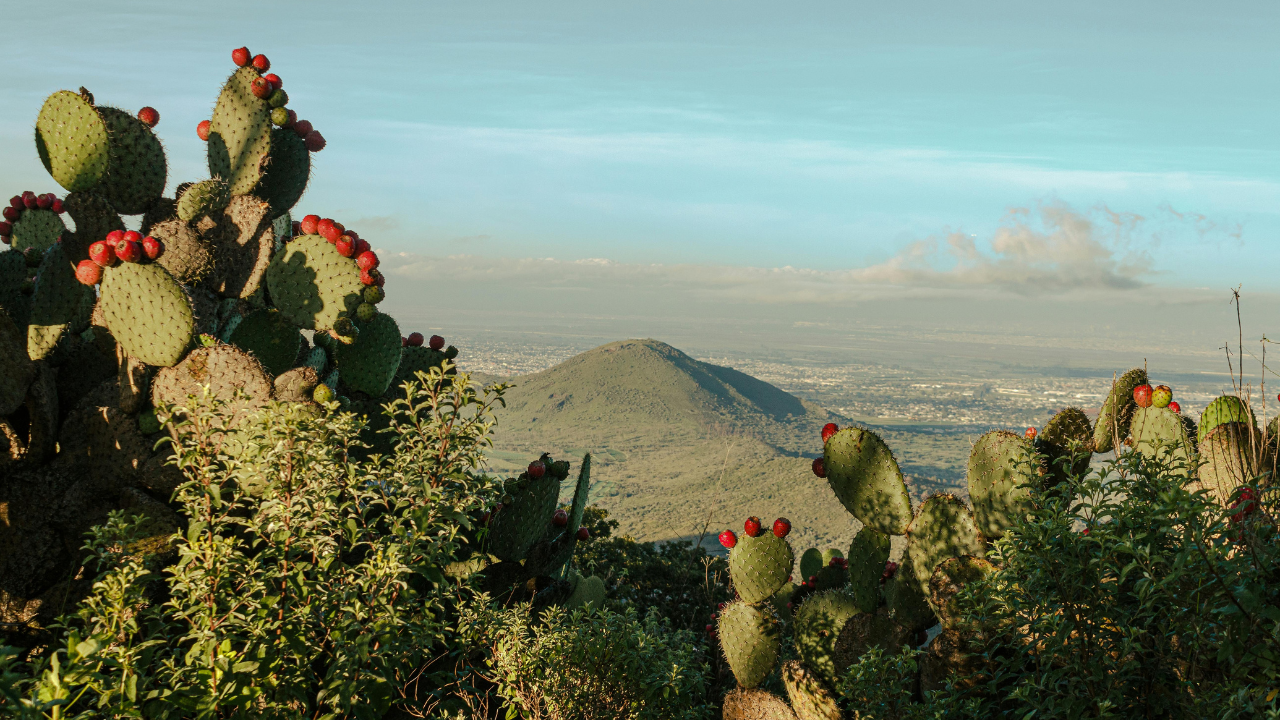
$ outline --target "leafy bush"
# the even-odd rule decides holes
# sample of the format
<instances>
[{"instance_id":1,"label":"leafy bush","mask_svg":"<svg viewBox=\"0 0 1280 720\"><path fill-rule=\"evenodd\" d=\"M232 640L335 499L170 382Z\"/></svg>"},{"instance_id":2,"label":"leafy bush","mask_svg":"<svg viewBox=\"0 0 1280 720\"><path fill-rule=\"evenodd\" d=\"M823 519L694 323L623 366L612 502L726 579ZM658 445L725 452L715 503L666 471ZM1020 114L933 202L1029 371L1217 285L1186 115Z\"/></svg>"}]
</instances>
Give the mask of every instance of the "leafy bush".
<instances>
[{"instance_id":1,"label":"leafy bush","mask_svg":"<svg viewBox=\"0 0 1280 720\"><path fill-rule=\"evenodd\" d=\"M673 629L651 612L641 620L633 608L620 612L580 608L567 613L555 608L546 611L537 623L524 606L505 609L477 603L464 617L464 629L492 653L489 662L498 693L510 703L506 717L559 720L628 719L676 720L713 717L714 708L707 703L702 654L691 632Z\"/></svg>"},{"instance_id":2,"label":"leafy bush","mask_svg":"<svg viewBox=\"0 0 1280 720\"><path fill-rule=\"evenodd\" d=\"M137 525L119 514L93 532L88 547L100 573L89 598L64 623L65 646L37 661L20 708L8 697L0 711L55 717L241 718L383 717L393 705L417 714L453 676L424 677L444 654L458 653L456 615L462 592L439 569L456 556L471 514L498 494L492 479L477 472L502 387L479 393L465 375L453 377L436 370L405 386L405 395L390 406L396 453L376 461L351 462L362 423L350 414L316 412L303 405L280 403L252 413L202 398L174 411L176 462L188 479L175 494L190 522L173 540L180 560L158 573L129 553ZM8 680L11 658L0 666Z\"/></svg>"}]
</instances>

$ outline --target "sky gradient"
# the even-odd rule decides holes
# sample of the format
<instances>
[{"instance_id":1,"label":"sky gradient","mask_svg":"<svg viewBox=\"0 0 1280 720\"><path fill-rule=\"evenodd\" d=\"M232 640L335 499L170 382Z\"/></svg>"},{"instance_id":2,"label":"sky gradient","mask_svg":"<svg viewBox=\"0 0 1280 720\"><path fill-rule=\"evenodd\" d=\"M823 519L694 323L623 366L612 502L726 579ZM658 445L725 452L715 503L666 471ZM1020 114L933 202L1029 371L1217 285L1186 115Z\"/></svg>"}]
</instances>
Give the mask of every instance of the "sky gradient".
<instances>
[{"instance_id":1,"label":"sky gradient","mask_svg":"<svg viewBox=\"0 0 1280 720\"><path fill-rule=\"evenodd\" d=\"M297 209L340 218L411 269L427 263L488 267L495 282L520 260L554 258L568 273L579 260L635 268L680 268L662 276L698 284L700 267L711 277L808 271L826 279L803 300L783 289L764 298L803 301L866 286L975 289L1045 297L1095 289L1124 293L1153 287L1276 290L1280 263L1279 4L1251 2L1002 3L714 2L222 3L198 7L164 2L67 2L9 18L0 79L0 160L12 192L55 190L36 157L30 131L42 99L54 89L87 86L104 105L158 107L171 165L170 184L208 175L194 125L207 116L239 44L270 56L298 112L325 135L329 146L315 158L313 183Z\"/></svg>"}]
</instances>

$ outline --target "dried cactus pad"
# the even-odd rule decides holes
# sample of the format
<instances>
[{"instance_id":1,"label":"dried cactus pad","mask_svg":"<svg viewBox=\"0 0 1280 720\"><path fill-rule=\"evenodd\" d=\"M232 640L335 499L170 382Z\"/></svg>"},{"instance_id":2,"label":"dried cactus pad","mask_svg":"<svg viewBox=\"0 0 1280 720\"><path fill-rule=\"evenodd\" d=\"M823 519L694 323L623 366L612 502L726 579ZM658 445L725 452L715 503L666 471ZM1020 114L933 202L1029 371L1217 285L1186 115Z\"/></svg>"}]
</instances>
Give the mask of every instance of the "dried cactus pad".
<instances>
[{"instance_id":1,"label":"dried cactus pad","mask_svg":"<svg viewBox=\"0 0 1280 720\"><path fill-rule=\"evenodd\" d=\"M191 341L194 325L194 311L190 300L181 286L161 265L153 264L120 263L104 270L99 302L108 329L127 355L149 365L167 367L177 364L182 358Z\"/></svg>"},{"instance_id":2,"label":"dried cactus pad","mask_svg":"<svg viewBox=\"0 0 1280 720\"><path fill-rule=\"evenodd\" d=\"M378 313L367 321L357 323L359 334L352 345L338 344L335 353L335 360L344 383L349 387L379 398L389 387L401 360L401 336L399 327L389 315Z\"/></svg>"},{"instance_id":3,"label":"dried cactus pad","mask_svg":"<svg viewBox=\"0 0 1280 720\"><path fill-rule=\"evenodd\" d=\"M523 473L519 478L506 481L505 493L509 498L491 520L489 539L489 552L504 561L519 561L524 559L530 548L548 531L559 493L560 479L549 472L539 479L534 479Z\"/></svg>"},{"instance_id":4,"label":"dried cactus pad","mask_svg":"<svg viewBox=\"0 0 1280 720\"><path fill-rule=\"evenodd\" d=\"M835 693L806 666L794 660L783 663L780 674L793 709L799 720L843 720L844 716L837 703Z\"/></svg>"},{"instance_id":5,"label":"dried cactus pad","mask_svg":"<svg viewBox=\"0 0 1280 720\"><path fill-rule=\"evenodd\" d=\"M335 248L319 235L297 237L272 258L265 275L268 292L275 306L293 323L302 328L324 331L331 329L338 318L351 315L360 303L363 286L360 282L359 269L351 260L340 255Z\"/></svg>"},{"instance_id":6,"label":"dried cactus pad","mask_svg":"<svg viewBox=\"0 0 1280 720\"><path fill-rule=\"evenodd\" d=\"M1133 389L1148 382L1146 370L1139 368L1135 368L1128 371L1116 380L1108 397L1101 409L1095 425L1094 434L1094 451L1100 453L1110 451L1114 446L1114 438L1116 433L1122 441L1128 435L1128 421L1135 406L1133 399Z\"/></svg>"},{"instance_id":7,"label":"dried cactus pad","mask_svg":"<svg viewBox=\"0 0 1280 720\"><path fill-rule=\"evenodd\" d=\"M912 519L911 501L900 469L889 448L875 433L861 427L849 427L841 430L827 440L824 449L824 460L828 482L844 507L865 525L871 526L886 534L895 535L905 532Z\"/></svg>"},{"instance_id":8,"label":"dried cactus pad","mask_svg":"<svg viewBox=\"0 0 1280 720\"><path fill-rule=\"evenodd\" d=\"M21 329L9 316L7 312L0 308L0 367L5 368L0 374L0 417L9 415L23 405L28 390L37 368L27 355L26 340Z\"/></svg>"},{"instance_id":9,"label":"dried cactus pad","mask_svg":"<svg viewBox=\"0 0 1280 720\"><path fill-rule=\"evenodd\" d=\"M13 223L11 241L13 248L21 251L32 247L42 252L53 245L67 229L60 216L51 210L43 209L29 209L23 211L17 222Z\"/></svg>"},{"instance_id":10,"label":"dried cactus pad","mask_svg":"<svg viewBox=\"0 0 1280 720\"><path fill-rule=\"evenodd\" d=\"M855 602L863 612L874 612L880 603L880 582L891 553L891 541L889 536L865 525L853 539L848 553L849 590Z\"/></svg>"},{"instance_id":11,"label":"dried cactus pad","mask_svg":"<svg viewBox=\"0 0 1280 720\"><path fill-rule=\"evenodd\" d=\"M291 129L273 128L271 132L270 156L266 163L260 182L254 192L271 206L269 216L273 219L283 216L294 206L304 193L310 176L310 154L305 145L305 141Z\"/></svg>"},{"instance_id":12,"label":"dried cactus pad","mask_svg":"<svg viewBox=\"0 0 1280 720\"><path fill-rule=\"evenodd\" d=\"M71 262L76 263L88 258L88 247L95 242L101 241L112 231L124 229L124 224L119 215L101 195L91 192L73 192L64 199L64 208L76 226L76 232L63 234L64 251Z\"/></svg>"},{"instance_id":13,"label":"dried cactus pad","mask_svg":"<svg viewBox=\"0 0 1280 720\"><path fill-rule=\"evenodd\" d=\"M128 215L141 214L162 194L166 182L167 166L164 149L151 129L132 114L110 107L101 107L97 109L105 125L110 141L110 152L108 168L99 190L118 212Z\"/></svg>"},{"instance_id":14,"label":"dried cactus pad","mask_svg":"<svg viewBox=\"0 0 1280 720\"><path fill-rule=\"evenodd\" d=\"M1024 438L1008 431L992 431L981 436L972 449L968 465L968 487L978 528L988 538L1002 537L1005 529L1011 526L1016 518L1025 515L1031 508L1030 494L1036 468L1030 442Z\"/></svg>"},{"instance_id":15,"label":"dried cactus pad","mask_svg":"<svg viewBox=\"0 0 1280 720\"><path fill-rule=\"evenodd\" d=\"M734 588L745 602L753 604L763 602L783 587L792 571L795 561L793 550L785 539L766 531L755 537L743 534L730 552L729 565Z\"/></svg>"},{"instance_id":16,"label":"dried cactus pad","mask_svg":"<svg viewBox=\"0 0 1280 720\"><path fill-rule=\"evenodd\" d=\"M781 645L780 624L768 606L757 607L742 601L735 601L724 608L718 619L719 639L730 667L739 684L745 688L754 688L768 676L777 662Z\"/></svg>"},{"instance_id":17,"label":"dried cactus pad","mask_svg":"<svg viewBox=\"0 0 1280 720\"><path fill-rule=\"evenodd\" d=\"M314 367L302 366L287 371L276 376L273 382L275 399L283 401L296 402L310 402L315 388L319 383L319 377Z\"/></svg>"},{"instance_id":18,"label":"dried cactus pad","mask_svg":"<svg viewBox=\"0 0 1280 720\"><path fill-rule=\"evenodd\" d=\"M834 654L836 643L846 623L861 611L852 596L840 590L830 590L811 595L801 604L796 616L794 633L797 650L805 665L819 674L829 682L835 682L837 671Z\"/></svg>"},{"instance_id":19,"label":"dried cactus pad","mask_svg":"<svg viewBox=\"0 0 1280 720\"><path fill-rule=\"evenodd\" d=\"M1218 426L1228 423L1246 423L1252 426L1256 426L1256 422L1252 412L1237 396L1223 395L1211 401L1202 414L1199 425L1197 441L1202 441Z\"/></svg>"},{"instance_id":20,"label":"dried cactus pad","mask_svg":"<svg viewBox=\"0 0 1280 720\"><path fill-rule=\"evenodd\" d=\"M912 566L912 574L920 584L921 592L927 596L929 581L936 566L948 558L966 555L981 557L985 554L985 545L970 510L960 498L950 494L940 494L929 497L921 506L920 511L907 533L907 555Z\"/></svg>"},{"instance_id":21,"label":"dried cactus pad","mask_svg":"<svg viewBox=\"0 0 1280 720\"><path fill-rule=\"evenodd\" d=\"M110 143L106 125L91 102L73 92L64 90L56 92L47 98L37 118L35 137L38 154L46 169L54 179L69 192L86 191L95 188L107 172L110 158Z\"/></svg>"},{"instance_id":22,"label":"dried cactus pad","mask_svg":"<svg viewBox=\"0 0 1280 720\"><path fill-rule=\"evenodd\" d=\"M153 380L151 396L153 405L164 403L179 405L187 402L190 396L199 395L206 385L213 396L224 401L232 401L238 392L242 392L250 399L250 404L258 406L265 405L272 395L273 384L260 364L253 356L236 347L228 345L217 345L210 347L195 348L179 364L159 370Z\"/></svg>"},{"instance_id":23,"label":"dried cactus pad","mask_svg":"<svg viewBox=\"0 0 1280 720\"><path fill-rule=\"evenodd\" d=\"M1190 474L1189 454L1195 450L1194 442L1188 435L1181 415L1169 409L1151 406L1145 408L1135 407L1130 426L1130 434L1133 440L1135 449L1149 458L1161 457L1172 462L1168 469L1184 476Z\"/></svg>"},{"instance_id":24,"label":"dried cactus pad","mask_svg":"<svg viewBox=\"0 0 1280 720\"><path fill-rule=\"evenodd\" d=\"M38 271L33 295L28 328L28 352L32 360L42 360L53 352L62 336L81 312L86 293L92 294L93 290L77 281L73 267L59 245L45 253Z\"/></svg>"},{"instance_id":25,"label":"dried cactus pad","mask_svg":"<svg viewBox=\"0 0 1280 720\"><path fill-rule=\"evenodd\" d=\"M1200 459L1205 463L1199 467L1197 480L1189 488L1193 490L1205 489L1222 507L1228 507L1233 493L1240 486L1255 479L1259 473L1253 458L1253 445L1261 442L1261 435L1254 429L1246 423L1226 423L1217 425L1200 444ZM1263 470L1271 470L1271 463L1264 459Z\"/></svg>"},{"instance_id":26,"label":"dried cactus pad","mask_svg":"<svg viewBox=\"0 0 1280 720\"><path fill-rule=\"evenodd\" d=\"M212 115L208 143L208 160L210 176L226 178L234 195L247 194L253 190L261 178L261 167L270 152L271 140L270 109L266 101L255 97L250 84L261 75L252 67L246 65L233 73L224 86Z\"/></svg>"},{"instance_id":27,"label":"dried cactus pad","mask_svg":"<svg viewBox=\"0 0 1280 720\"><path fill-rule=\"evenodd\" d=\"M227 298L247 298L257 292L274 250L274 241L270 222L265 222L266 206L259 198L246 195L234 196L225 209L214 218L214 223L201 234L215 258L214 273L209 283L214 291Z\"/></svg>"},{"instance_id":28,"label":"dried cactus pad","mask_svg":"<svg viewBox=\"0 0 1280 720\"><path fill-rule=\"evenodd\" d=\"M154 223L147 233L164 242L164 251L156 261L167 270L180 282L188 285L198 283L210 275L214 268L214 255L192 226L176 217Z\"/></svg>"},{"instance_id":29,"label":"dried cactus pad","mask_svg":"<svg viewBox=\"0 0 1280 720\"><path fill-rule=\"evenodd\" d=\"M260 309L249 313L236 326L235 330L230 333L228 341L255 356L272 376L278 376L290 369L299 352L302 341L302 334L275 309Z\"/></svg>"},{"instance_id":30,"label":"dried cactus pad","mask_svg":"<svg viewBox=\"0 0 1280 720\"><path fill-rule=\"evenodd\" d=\"M944 625L948 625L961 615L955 601L955 597L965 585L977 581L995 571L995 566L983 558L966 555L947 559L937 565L929 582L929 602L935 613Z\"/></svg>"}]
</instances>

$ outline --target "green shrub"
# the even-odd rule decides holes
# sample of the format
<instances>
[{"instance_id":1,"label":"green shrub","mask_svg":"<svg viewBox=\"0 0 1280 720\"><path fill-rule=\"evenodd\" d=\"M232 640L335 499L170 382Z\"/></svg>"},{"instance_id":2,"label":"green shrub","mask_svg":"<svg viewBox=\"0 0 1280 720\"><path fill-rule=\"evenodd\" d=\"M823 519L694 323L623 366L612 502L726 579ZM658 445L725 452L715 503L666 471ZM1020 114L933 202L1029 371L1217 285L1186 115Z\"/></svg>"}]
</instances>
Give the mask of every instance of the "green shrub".
<instances>
[{"instance_id":1,"label":"green shrub","mask_svg":"<svg viewBox=\"0 0 1280 720\"><path fill-rule=\"evenodd\" d=\"M676 720L713 717L714 708L707 702L702 653L691 632L671 628L652 612L641 620L633 608L620 612L580 608L568 613L554 608L543 613L539 624L525 606L503 609L479 603L464 618L464 628L491 653L489 664L499 694L509 703L506 717L559 720L628 719Z\"/></svg>"}]
</instances>

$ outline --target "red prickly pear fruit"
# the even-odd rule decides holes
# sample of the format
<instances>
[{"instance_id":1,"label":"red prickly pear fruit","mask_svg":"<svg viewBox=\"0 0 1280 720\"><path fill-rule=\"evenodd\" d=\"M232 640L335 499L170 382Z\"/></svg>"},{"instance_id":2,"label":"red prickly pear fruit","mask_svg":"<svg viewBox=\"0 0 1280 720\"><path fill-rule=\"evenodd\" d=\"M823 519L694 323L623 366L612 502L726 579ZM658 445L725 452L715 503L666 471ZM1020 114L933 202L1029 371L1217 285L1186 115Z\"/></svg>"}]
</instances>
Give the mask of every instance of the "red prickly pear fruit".
<instances>
[{"instance_id":1,"label":"red prickly pear fruit","mask_svg":"<svg viewBox=\"0 0 1280 720\"><path fill-rule=\"evenodd\" d=\"M1151 406L1158 408L1167 407L1172 400L1172 391L1170 387L1166 385L1158 385L1153 389L1151 397Z\"/></svg>"},{"instance_id":2,"label":"red prickly pear fruit","mask_svg":"<svg viewBox=\"0 0 1280 720\"><path fill-rule=\"evenodd\" d=\"M371 247L367 241L356 236L357 241L356 246L356 256L357 258L367 252L371 252Z\"/></svg>"},{"instance_id":3,"label":"red prickly pear fruit","mask_svg":"<svg viewBox=\"0 0 1280 720\"><path fill-rule=\"evenodd\" d=\"M265 100L272 94L273 90L271 83L264 78L259 77L252 80L250 89L253 95L257 98Z\"/></svg>"},{"instance_id":4,"label":"red prickly pear fruit","mask_svg":"<svg viewBox=\"0 0 1280 720\"><path fill-rule=\"evenodd\" d=\"M444 337L437 335L432 335L428 341L429 348L436 351L440 351L444 348L445 342Z\"/></svg>"},{"instance_id":5,"label":"red prickly pear fruit","mask_svg":"<svg viewBox=\"0 0 1280 720\"><path fill-rule=\"evenodd\" d=\"M197 124L197 136L203 141L208 141L210 135L211 121L209 120L204 120Z\"/></svg>"},{"instance_id":6,"label":"red prickly pear fruit","mask_svg":"<svg viewBox=\"0 0 1280 720\"><path fill-rule=\"evenodd\" d=\"M113 246L124 239L124 231L120 230L115 230L108 233L104 241Z\"/></svg>"},{"instance_id":7,"label":"red prickly pear fruit","mask_svg":"<svg viewBox=\"0 0 1280 720\"><path fill-rule=\"evenodd\" d=\"M282 88L282 81L278 75L274 73L269 73L263 76L272 86L273 90Z\"/></svg>"},{"instance_id":8,"label":"red prickly pear fruit","mask_svg":"<svg viewBox=\"0 0 1280 720\"><path fill-rule=\"evenodd\" d=\"M25 209L38 209L38 198L33 191L25 191L22 195Z\"/></svg>"},{"instance_id":9,"label":"red prickly pear fruit","mask_svg":"<svg viewBox=\"0 0 1280 720\"><path fill-rule=\"evenodd\" d=\"M253 67L261 72L265 72L270 69L271 64L268 58L265 55L259 54L252 57L252 63Z\"/></svg>"},{"instance_id":10,"label":"red prickly pear fruit","mask_svg":"<svg viewBox=\"0 0 1280 720\"><path fill-rule=\"evenodd\" d=\"M402 348L408 346L408 338L403 336L402 337Z\"/></svg>"},{"instance_id":11,"label":"red prickly pear fruit","mask_svg":"<svg viewBox=\"0 0 1280 720\"><path fill-rule=\"evenodd\" d=\"M250 63L252 57L248 47L241 47L232 51L232 57L234 64L240 67L244 67Z\"/></svg>"},{"instance_id":12,"label":"red prickly pear fruit","mask_svg":"<svg viewBox=\"0 0 1280 720\"><path fill-rule=\"evenodd\" d=\"M310 152L318 152L324 149L326 143L322 135L317 130L313 130L304 135L304 142L306 149Z\"/></svg>"},{"instance_id":13,"label":"red prickly pear fruit","mask_svg":"<svg viewBox=\"0 0 1280 720\"><path fill-rule=\"evenodd\" d=\"M1143 384L1134 388L1133 394L1133 398L1138 407L1145 408L1152 406L1152 400L1153 388L1148 384Z\"/></svg>"},{"instance_id":14,"label":"red prickly pear fruit","mask_svg":"<svg viewBox=\"0 0 1280 720\"><path fill-rule=\"evenodd\" d=\"M539 479L543 477L545 473L545 465L540 461L534 461L529 464L527 468L527 472L530 477L534 479Z\"/></svg>"},{"instance_id":15,"label":"red prickly pear fruit","mask_svg":"<svg viewBox=\"0 0 1280 720\"><path fill-rule=\"evenodd\" d=\"M381 287L383 281L380 273L376 270L370 271L361 271L360 276L361 283L367 286L375 285Z\"/></svg>"},{"instance_id":16,"label":"red prickly pear fruit","mask_svg":"<svg viewBox=\"0 0 1280 720\"><path fill-rule=\"evenodd\" d=\"M362 270L369 271L377 268L380 263L375 253L366 250L356 256L357 266ZM355 247L358 248L360 241L357 241Z\"/></svg>"},{"instance_id":17,"label":"red prickly pear fruit","mask_svg":"<svg viewBox=\"0 0 1280 720\"><path fill-rule=\"evenodd\" d=\"M281 127L288 128L292 128L297 121L297 115L295 111L291 109L286 108L287 122Z\"/></svg>"},{"instance_id":18,"label":"red prickly pear fruit","mask_svg":"<svg viewBox=\"0 0 1280 720\"><path fill-rule=\"evenodd\" d=\"M353 256L355 247L355 240L348 235L342 235L333 244L341 256L349 258Z\"/></svg>"},{"instance_id":19,"label":"red prickly pear fruit","mask_svg":"<svg viewBox=\"0 0 1280 720\"><path fill-rule=\"evenodd\" d=\"M19 210L25 209L25 202L20 194L12 197L10 201L10 206L15 208Z\"/></svg>"},{"instance_id":20,"label":"red prickly pear fruit","mask_svg":"<svg viewBox=\"0 0 1280 720\"><path fill-rule=\"evenodd\" d=\"M1180 414L1181 410L1179 403L1175 401L1171 401L1168 406L1169 409L1176 413Z\"/></svg>"},{"instance_id":21,"label":"red prickly pear fruit","mask_svg":"<svg viewBox=\"0 0 1280 720\"><path fill-rule=\"evenodd\" d=\"M758 517L750 516L744 523L744 532L751 537L757 537L761 531L761 523Z\"/></svg>"},{"instance_id":22,"label":"red prickly pear fruit","mask_svg":"<svg viewBox=\"0 0 1280 720\"><path fill-rule=\"evenodd\" d=\"M306 216L300 221L299 226L302 234L309 235L317 233L317 227L320 220L319 216L312 214Z\"/></svg>"},{"instance_id":23,"label":"red prickly pear fruit","mask_svg":"<svg viewBox=\"0 0 1280 720\"><path fill-rule=\"evenodd\" d=\"M75 274L78 281L85 285L91 286L98 284L101 280L103 267L91 260L87 259L79 262L76 268Z\"/></svg>"},{"instance_id":24,"label":"red prickly pear fruit","mask_svg":"<svg viewBox=\"0 0 1280 720\"><path fill-rule=\"evenodd\" d=\"M306 120L296 120L291 127L297 135L305 140L306 136L313 130L312 124Z\"/></svg>"},{"instance_id":25,"label":"red prickly pear fruit","mask_svg":"<svg viewBox=\"0 0 1280 720\"><path fill-rule=\"evenodd\" d=\"M21 215L21 211L17 208L11 206L4 208L2 214L5 220L10 223L17 222Z\"/></svg>"},{"instance_id":26,"label":"red prickly pear fruit","mask_svg":"<svg viewBox=\"0 0 1280 720\"><path fill-rule=\"evenodd\" d=\"M63 202L61 199L54 197L50 209L57 214L62 214L64 211Z\"/></svg>"},{"instance_id":27,"label":"red prickly pear fruit","mask_svg":"<svg viewBox=\"0 0 1280 720\"><path fill-rule=\"evenodd\" d=\"M412 332L407 338L408 345L416 347L423 345L425 338L420 332Z\"/></svg>"},{"instance_id":28,"label":"red prickly pear fruit","mask_svg":"<svg viewBox=\"0 0 1280 720\"><path fill-rule=\"evenodd\" d=\"M579 527L576 532L576 538L581 541L585 541L590 539L591 535L589 529L586 527Z\"/></svg>"},{"instance_id":29,"label":"red prickly pear fruit","mask_svg":"<svg viewBox=\"0 0 1280 720\"><path fill-rule=\"evenodd\" d=\"M1243 487L1240 490L1236 500L1230 505L1229 510L1234 511L1228 520L1232 524L1236 524L1257 513L1259 508L1257 503L1258 497L1256 492L1250 487Z\"/></svg>"},{"instance_id":30,"label":"red prickly pear fruit","mask_svg":"<svg viewBox=\"0 0 1280 720\"><path fill-rule=\"evenodd\" d=\"M335 228L335 224L333 220L329 218L321 218L316 225L316 233L327 238L330 231Z\"/></svg>"},{"instance_id":31,"label":"red prickly pear fruit","mask_svg":"<svg viewBox=\"0 0 1280 720\"><path fill-rule=\"evenodd\" d=\"M322 228L320 233L326 240L332 244L336 244L343 236L342 232L335 223Z\"/></svg>"},{"instance_id":32,"label":"red prickly pear fruit","mask_svg":"<svg viewBox=\"0 0 1280 720\"><path fill-rule=\"evenodd\" d=\"M812 471L814 475L820 478L826 478L826 472L824 458L815 458L812 463Z\"/></svg>"},{"instance_id":33,"label":"red prickly pear fruit","mask_svg":"<svg viewBox=\"0 0 1280 720\"><path fill-rule=\"evenodd\" d=\"M781 538L785 538L791 530L791 522L785 518L781 517L776 519L773 524L772 531L775 536Z\"/></svg>"},{"instance_id":34,"label":"red prickly pear fruit","mask_svg":"<svg viewBox=\"0 0 1280 720\"><path fill-rule=\"evenodd\" d=\"M147 236L142 239L142 248L144 253L149 259L154 260L158 258L164 251L164 244L159 240L151 236Z\"/></svg>"},{"instance_id":35,"label":"red prickly pear fruit","mask_svg":"<svg viewBox=\"0 0 1280 720\"><path fill-rule=\"evenodd\" d=\"M721 611L726 607L726 603L722 602L718 603L717 604L717 611Z\"/></svg>"},{"instance_id":36,"label":"red prickly pear fruit","mask_svg":"<svg viewBox=\"0 0 1280 720\"><path fill-rule=\"evenodd\" d=\"M721 545L727 549L733 549L737 543L737 535L731 530L726 530L720 533L718 538Z\"/></svg>"},{"instance_id":37,"label":"red prickly pear fruit","mask_svg":"<svg viewBox=\"0 0 1280 720\"><path fill-rule=\"evenodd\" d=\"M1025 431L1024 435L1027 439L1034 440L1038 434L1038 430L1034 427L1028 427Z\"/></svg>"},{"instance_id":38,"label":"red prickly pear fruit","mask_svg":"<svg viewBox=\"0 0 1280 720\"><path fill-rule=\"evenodd\" d=\"M160 117L158 112L155 108L148 106L144 106L137 114L138 119L144 124L150 128L154 128L158 124Z\"/></svg>"},{"instance_id":39,"label":"red prickly pear fruit","mask_svg":"<svg viewBox=\"0 0 1280 720\"><path fill-rule=\"evenodd\" d=\"M123 239L128 241L135 242L141 242L143 235L139 232L130 230L124 232Z\"/></svg>"},{"instance_id":40,"label":"red prickly pear fruit","mask_svg":"<svg viewBox=\"0 0 1280 720\"><path fill-rule=\"evenodd\" d=\"M51 194L45 194L37 197L36 202L37 208L45 210L50 209L52 205L53 197Z\"/></svg>"},{"instance_id":41,"label":"red prickly pear fruit","mask_svg":"<svg viewBox=\"0 0 1280 720\"><path fill-rule=\"evenodd\" d=\"M706 624L705 629L706 633L710 634L714 633L714 626L710 624Z\"/></svg>"},{"instance_id":42,"label":"red prickly pear fruit","mask_svg":"<svg viewBox=\"0 0 1280 720\"><path fill-rule=\"evenodd\" d=\"M821 433L822 441L825 443L835 434L839 431L839 427L834 423L827 423L822 429Z\"/></svg>"},{"instance_id":43,"label":"red prickly pear fruit","mask_svg":"<svg viewBox=\"0 0 1280 720\"><path fill-rule=\"evenodd\" d=\"M125 239L117 243L114 249L116 256L124 262L131 263L136 263L142 257L142 249L140 243L132 240Z\"/></svg>"},{"instance_id":44,"label":"red prickly pear fruit","mask_svg":"<svg viewBox=\"0 0 1280 720\"><path fill-rule=\"evenodd\" d=\"M11 235L12 229L12 224L7 221L3 222L0 222L0 235L7 236Z\"/></svg>"},{"instance_id":45,"label":"red prickly pear fruit","mask_svg":"<svg viewBox=\"0 0 1280 720\"><path fill-rule=\"evenodd\" d=\"M567 525L569 517L567 512L563 509L557 509L552 518L553 525L557 527L564 527Z\"/></svg>"},{"instance_id":46,"label":"red prickly pear fruit","mask_svg":"<svg viewBox=\"0 0 1280 720\"><path fill-rule=\"evenodd\" d=\"M816 587L816 575L809 577L806 581L805 585L811 588Z\"/></svg>"},{"instance_id":47,"label":"red prickly pear fruit","mask_svg":"<svg viewBox=\"0 0 1280 720\"><path fill-rule=\"evenodd\" d=\"M89 245L88 252L89 258L96 264L102 267L108 267L114 264L116 258L112 249L112 245L106 241L99 241Z\"/></svg>"}]
</instances>

